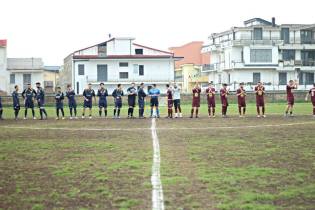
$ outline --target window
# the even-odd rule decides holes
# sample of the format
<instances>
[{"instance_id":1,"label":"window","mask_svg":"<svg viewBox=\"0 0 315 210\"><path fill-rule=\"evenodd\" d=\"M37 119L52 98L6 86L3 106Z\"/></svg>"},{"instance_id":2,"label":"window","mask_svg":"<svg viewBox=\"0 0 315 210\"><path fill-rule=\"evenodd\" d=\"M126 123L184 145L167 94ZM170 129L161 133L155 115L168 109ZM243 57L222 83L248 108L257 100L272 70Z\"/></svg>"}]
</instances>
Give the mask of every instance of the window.
<instances>
[{"instance_id":1,"label":"window","mask_svg":"<svg viewBox=\"0 0 315 210\"><path fill-rule=\"evenodd\" d=\"M256 84L261 81L261 73L253 73L253 83Z\"/></svg>"},{"instance_id":2,"label":"window","mask_svg":"<svg viewBox=\"0 0 315 210\"><path fill-rule=\"evenodd\" d=\"M27 84L31 83L31 74L23 74L23 88L25 89L27 86Z\"/></svg>"},{"instance_id":3,"label":"window","mask_svg":"<svg viewBox=\"0 0 315 210\"><path fill-rule=\"evenodd\" d=\"M128 62L120 62L119 65L119 67L128 67Z\"/></svg>"},{"instance_id":4,"label":"window","mask_svg":"<svg viewBox=\"0 0 315 210\"><path fill-rule=\"evenodd\" d=\"M139 76L144 76L144 65L139 65Z\"/></svg>"},{"instance_id":5,"label":"window","mask_svg":"<svg viewBox=\"0 0 315 210\"><path fill-rule=\"evenodd\" d=\"M284 61L296 60L295 59L295 50L283 50L282 57Z\"/></svg>"},{"instance_id":6,"label":"window","mask_svg":"<svg viewBox=\"0 0 315 210\"><path fill-rule=\"evenodd\" d=\"M286 85L287 83L287 73L285 72L283 73L279 73L279 85Z\"/></svg>"},{"instance_id":7,"label":"window","mask_svg":"<svg viewBox=\"0 0 315 210\"><path fill-rule=\"evenodd\" d=\"M107 75L107 65L97 65L97 81L99 82L103 82L107 81L108 76Z\"/></svg>"},{"instance_id":8,"label":"window","mask_svg":"<svg viewBox=\"0 0 315 210\"><path fill-rule=\"evenodd\" d=\"M250 62L253 63L271 63L272 61L272 50L270 49L251 49L250 52Z\"/></svg>"},{"instance_id":9,"label":"window","mask_svg":"<svg viewBox=\"0 0 315 210\"><path fill-rule=\"evenodd\" d=\"M135 54L138 55L143 55L143 49L135 49Z\"/></svg>"},{"instance_id":10,"label":"window","mask_svg":"<svg viewBox=\"0 0 315 210\"><path fill-rule=\"evenodd\" d=\"M254 28L254 32L253 37L254 40L262 40L262 28Z\"/></svg>"},{"instance_id":11,"label":"window","mask_svg":"<svg viewBox=\"0 0 315 210\"><path fill-rule=\"evenodd\" d=\"M134 69L134 74L138 74L139 70L139 65L137 64L135 64L133 65Z\"/></svg>"},{"instance_id":12,"label":"window","mask_svg":"<svg viewBox=\"0 0 315 210\"><path fill-rule=\"evenodd\" d=\"M301 30L300 34L301 36L301 43L304 44L312 44L310 43L314 42L313 37L313 32L310 30Z\"/></svg>"},{"instance_id":13,"label":"window","mask_svg":"<svg viewBox=\"0 0 315 210\"><path fill-rule=\"evenodd\" d=\"M78 67L78 75L84 75L85 73L85 68L84 64L79 64Z\"/></svg>"},{"instance_id":14,"label":"window","mask_svg":"<svg viewBox=\"0 0 315 210\"><path fill-rule=\"evenodd\" d=\"M303 50L301 51L302 65L305 66L315 66L315 50Z\"/></svg>"},{"instance_id":15,"label":"window","mask_svg":"<svg viewBox=\"0 0 315 210\"><path fill-rule=\"evenodd\" d=\"M128 72L120 72L119 75L120 79L128 79Z\"/></svg>"},{"instance_id":16,"label":"window","mask_svg":"<svg viewBox=\"0 0 315 210\"><path fill-rule=\"evenodd\" d=\"M15 74L10 74L10 84L15 84Z\"/></svg>"},{"instance_id":17,"label":"window","mask_svg":"<svg viewBox=\"0 0 315 210\"><path fill-rule=\"evenodd\" d=\"M284 40L285 45L286 44L290 43L290 35L289 28L281 28L281 40Z\"/></svg>"},{"instance_id":18,"label":"window","mask_svg":"<svg viewBox=\"0 0 315 210\"><path fill-rule=\"evenodd\" d=\"M305 75L305 85L310 85L314 84L314 73L310 73L306 72Z\"/></svg>"}]
</instances>

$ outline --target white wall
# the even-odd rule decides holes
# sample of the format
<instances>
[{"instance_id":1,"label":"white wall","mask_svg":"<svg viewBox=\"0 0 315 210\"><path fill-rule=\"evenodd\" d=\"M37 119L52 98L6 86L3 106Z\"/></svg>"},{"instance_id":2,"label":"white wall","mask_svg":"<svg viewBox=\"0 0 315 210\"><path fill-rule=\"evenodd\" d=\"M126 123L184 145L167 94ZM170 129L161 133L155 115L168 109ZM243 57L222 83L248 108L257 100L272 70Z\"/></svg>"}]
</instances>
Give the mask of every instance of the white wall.
<instances>
[{"instance_id":1,"label":"white wall","mask_svg":"<svg viewBox=\"0 0 315 210\"><path fill-rule=\"evenodd\" d=\"M19 86L21 93L23 90L23 74L31 74L31 81L33 88L35 87L35 83L37 82L41 82L42 86L43 86L44 79L43 75L43 71L35 72L27 72L27 71L23 73L21 72L10 72L10 74L15 74L15 84L9 84L9 89L8 87L9 94L13 92L14 90L14 86L17 85Z\"/></svg>"},{"instance_id":2,"label":"white wall","mask_svg":"<svg viewBox=\"0 0 315 210\"><path fill-rule=\"evenodd\" d=\"M101 59L97 60L81 61L76 61L74 66L75 76L75 84L79 81L80 94L86 86L88 82L97 83L97 64L107 64L108 82L120 83L121 82L133 82L131 81L140 82L169 82L174 80L174 63L172 59L144 59L140 60L138 59L130 60L124 59L114 60ZM134 64L144 65L144 76L139 76L138 72L134 74ZM78 73L78 64L85 64L85 75L79 76ZM119 72L128 72L129 78L127 79L119 79ZM119 62L128 62L128 67L119 67Z\"/></svg>"},{"instance_id":3,"label":"white wall","mask_svg":"<svg viewBox=\"0 0 315 210\"><path fill-rule=\"evenodd\" d=\"M4 47L0 47L0 90L3 91L7 92L8 90L8 79L9 75L7 71L7 59L6 48Z\"/></svg>"}]
</instances>

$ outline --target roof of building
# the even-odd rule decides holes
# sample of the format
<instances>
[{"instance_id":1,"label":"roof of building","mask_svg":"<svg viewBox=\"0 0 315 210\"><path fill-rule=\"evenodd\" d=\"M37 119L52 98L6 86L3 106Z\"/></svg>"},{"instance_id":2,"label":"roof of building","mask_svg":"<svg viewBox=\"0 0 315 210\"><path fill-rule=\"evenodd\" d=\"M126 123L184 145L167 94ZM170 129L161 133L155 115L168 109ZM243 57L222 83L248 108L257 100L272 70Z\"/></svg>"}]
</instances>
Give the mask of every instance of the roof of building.
<instances>
[{"instance_id":1,"label":"roof of building","mask_svg":"<svg viewBox=\"0 0 315 210\"><path fill-rule=\"evenodd\" d=\"M60 70L60 66L44 66L44 70L46 71L50 71L57 72Z\"/></svg>"},{"instance_id":2,"label":"roof of building","mask_svg":"<svg viewBox=\"0 0 315 210\"><path fill-rule=\"evenodd\" d=\"M7 45L7 40L6 39L2 39L1 41L0 39L0 47L6 47Z\"/></svg>"},{"instance_id":3,"label":"roof of building","mask_svg":"<svg viewBox=\"0 0 315 210\"><path fill-rule=\"evenodd\" d=\"M7 69L12 70L42 70L44 69L44 65L42 59L40 58L8 58L7 61Z\"/></svg>"},{"instance_id":4,"label":"roof of building","mask_svg":"<svg viewBox=\"0 0 315 210\"><path fill-rule=\"evenodd\" d=\"M109 55L104 57L100 57L97 55L74 55L73 58L76 59L149 59L166 58L170 58L174 56L171 55ZM173 57L175 58L181 59L182 57Z\"/></svg>"},{"instance_id":5,"label":"roof of building","mask_svg":"<svg viewBox=\"0 0 315 210\"><path fill-rule=\"evenodd\" d=\"M272 23L268 21L261 18L256 18L258 17L254 18L244 21L244 25L246 25L250 23L257 22L259 22L266 25L272 25Z\"/></svg>"}]
</instances>

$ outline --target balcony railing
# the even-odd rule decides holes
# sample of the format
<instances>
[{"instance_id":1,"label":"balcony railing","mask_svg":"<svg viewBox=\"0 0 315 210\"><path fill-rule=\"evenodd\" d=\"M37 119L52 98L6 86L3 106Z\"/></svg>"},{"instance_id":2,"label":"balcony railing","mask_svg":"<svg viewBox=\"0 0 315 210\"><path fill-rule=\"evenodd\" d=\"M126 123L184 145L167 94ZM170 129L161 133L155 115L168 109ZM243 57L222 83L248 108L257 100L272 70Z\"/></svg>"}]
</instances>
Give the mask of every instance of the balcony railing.
<instances>
[{"instance_id":1,"label":"balcony railing","mask_svg":"<svg viewBox=\"0 0 315 210\"><path fill-rule=\"evenodd\" d=\"M315 60L302 60L302 66L315 66Z\"/></svg>"},{"instance_id":2,"label":"balcony railing","mask_svg":"<svg viewBox=\"0 0 315 210\"><path fill-rule=\"evenodd\" d=\"M315 40L313 39L303 39L305 40L301 39L301 44L315 44Z\"/></svg>"}]
</instances>

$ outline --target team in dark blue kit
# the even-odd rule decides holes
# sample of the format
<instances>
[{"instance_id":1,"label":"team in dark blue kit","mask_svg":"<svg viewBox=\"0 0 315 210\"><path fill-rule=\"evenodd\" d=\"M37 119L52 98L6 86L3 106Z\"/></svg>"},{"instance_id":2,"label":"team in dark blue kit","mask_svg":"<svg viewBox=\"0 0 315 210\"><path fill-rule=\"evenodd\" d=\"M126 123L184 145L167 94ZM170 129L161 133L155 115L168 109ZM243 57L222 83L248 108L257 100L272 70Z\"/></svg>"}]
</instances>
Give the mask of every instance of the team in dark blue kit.
<instances>
[{"instance_id":1,"label":"team in dark blue kit","mask_svg":"<svg viewBox=\"0 0 315 210\"><path fill-rule=\"evenodd\" d=\"M63 120L65 115L64 112L64 103L63 105L64 96L63 92L62 92L60 87L57 87L57 92L55 96L56 106L56 110L57 118L55 119L59 120L60 118L60 112L61 110L62 118Z\"/></svg>"},{"instance_id":2,"label":"team in dark blue kit","mask_svg":"<svg viewBox=\"0 0 315 210\"><path fill-rule=\"evenodd\" d=\"M85 113L86 109L89 109L89 117L91 120L92 116L92 111L93 97L95 102L96 100L95 96L95 92L92 88L92 84L90 82L88 85L88 88L83 91L84 103L83 109L82 118L85 118Z\"/></svg>"},{"instance_id":3,"label":"team in dark blue kit","mask_svg":"<svg viewBox=\"0 0 315 210\"><path fill-rule=\"evenodd\" d=\"M99 110L99 115L101 118L102 114L102 110L104 109L104 116L107 117L107 100L108 92L106 88L104 87L104 83L100 83L100 88L98 90L97 95L99 98L99 104L98 102Z\"/></svg>"},{"instance_id":4,"label":"team in dark blue kit","mask_svg":"<svg viewBox=\"0 0 315 210\"><path fill-rule=\"evenodd\" d=\"M37 88L36 93L36 99L37 101L40 114L40 119L43 120L44 118L43 114L44 115L45 115L46 120L47 118L47 113L44 106L45 106L45 94L44 90L41 86L40 82L37 82L36 85Z\"/></svg>"},{"instance_id":5,"label":"team in dark blue kit","mask_svg":"<svg viewBox=\"0 0 315 210\"><path fill-rule=\"evenodd\" d=\"M18 119L18 115L19 115L20 108L19 93L18 94L19 89L18 85L15 85L14 89L15 87L15 89L12 94L13 104L13 106L15 118L16 121Z\"/></svg>"},{"instance_id":6,"label":"team in dark blue kit","mask_svg":"<svg viewBox=\"0 0 315 210\"><path fill-rule=\"evenodd\" d=\"M74 90L73 90L71 85L69 85L71 84L67 85L66 97L68 98L68 104L70 112L70 119L73 119L73 115L74 113L74 117L77 118L77 105L76 101L75 96L76 95Z\"/></svg>"},{"instance_id":7,"label":"team in dark blue kit","mask_svg":"<svg viewBox=\"0 0 315 210\"><path fill-rule=\"evenodd\" d=\"M138 91L138 98L139 114L139 118L144 118L144 112L145 104L145 100L146 94L144 90L144 83L141 83Z\"/></svg>"},{"instance_id":8,"label":"team in dark blue kit","mask_svg":"<svg viewBox=\"0 0 315 210\"><path fill-rule=\"evenodd\" d=\"M1 121L3 119L2 114L3 116L3 112L2 99L0 95L0 119Z\"/></svg>"},{"instance_id":9,"label":"team in dark blue kit","mask_svg":"<svg viewBox=\"0 0 315 210\"><path fill-rule=\"evenodd\" d=\"M113 91L112 95L114 99L114 103L115 103L113 114L113 118L120 118L120 110L122 106L122 96L124 95L121 84L118 84L116 89Z\"/></svg>"},{"instance_id":10,"label":"team in dark blue kit","mask_svg":"<svg viewBox=\"0 0 315 210\"><path fill-rule=\"evenodd\" d=\"M24 115L24 119L27 119L28 109L31 109L32 113L33 120L34 119L36 119L35 115L34 106L34 100L36 96L36 91L32 88L31 84L27 84L27 88L22 92L22 96L24 100L25 111Z\"/></svg>"},{"instance_id":11,"label":"team in dark blue kit","mask_svg":"<svg viewBox=\"0 0 315 210\"><path fill-rule=\"evenodd\" d=\"M132 86L127 89L128 99L128 107L129 105L128 112L128 118L133 118L134 108L136 104L137 89L135 87L135 83L132 83Z\"/></svg>"}]
</instances>

